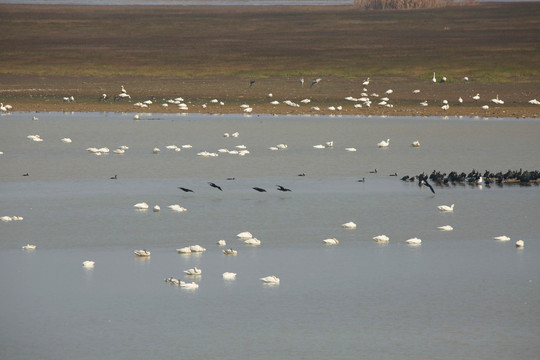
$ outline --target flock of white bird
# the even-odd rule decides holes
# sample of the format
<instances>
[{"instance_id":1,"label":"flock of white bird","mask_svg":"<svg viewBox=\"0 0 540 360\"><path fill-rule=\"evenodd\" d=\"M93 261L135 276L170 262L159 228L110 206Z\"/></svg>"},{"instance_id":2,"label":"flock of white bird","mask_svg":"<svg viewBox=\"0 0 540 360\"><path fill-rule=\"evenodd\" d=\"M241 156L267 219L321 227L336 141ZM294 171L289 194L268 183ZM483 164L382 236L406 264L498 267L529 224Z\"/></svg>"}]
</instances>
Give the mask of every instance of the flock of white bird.
<instances>
[{"instance_id":1,"label":"flock of white bird","mask_svg":"<svg viewBox=\"0 0 540 360\"><path fill-rule=\"evenodd\" d=\"M363 87L359 97L349 96L345 97L344 100L354 103L354 108L370 107L375 103L380 107L394 108L389 96L394 93L393 89L387 89L382 97L377 93L373 92L369 93L367 88L371 81L369 77L362 83ZM169 108L169 106L177 106L178 111L185 112L189 111L189 106L195 106L188 101L186 102L182 96L165 100L160 106L163 108ZM271 105L276 106L283 104L291 107L298 108L302 105L310 104L313 100L308 98L304 98L298 103L288 99L280 101L276 100L269 101ZM156 100L149 100L139 101L133 104L134 106L142 109L146 109L155 104ZM200 105L205 112L209 105L217 105L221 106L225 105L223 100L213 99ZM114 97L118 100L127 99L131 100L131 96L127 92L123 84L120 93ZM240 112L248 114L252 113L254 110L253 106L248 104L240 104ZM326 108L332 112L338 112L343 110L343 105L331 105ZM450 107L450 103L448 99L443 99L440 104L441 109L447 111ZM438 80L435 73L433 73L432 83L444 83L448 80L443 76ZM503 105L504 101L497 96L488 102L498 105ZM0 105L0 112L7 112L12 110L12 105ZM527 102L534 105L540 105L540 101L536 99L532 99ZM459 96L456 101L457 105L465 103L463 97ZM321 111L320 106L311 106L310 109L313 112ZM75 101L74 96L64 97L64 101L69 102ZM476 102L481 100L479 93L471 97ZM425 107L429 106L427 100L423 100L418 105ZM312 86L317 85L322 79L318 78L312 81ZM100 96L100 101L108 99L107 93ZM421 89L415 89L411 92L416 95L421 93ZM490 108L488 104L485 104L480 107L486 111ZM270 99L274 97L273 93L268 93L266 98ZM469 77L463 77L461 81L469 81ZM303 76L300 81L302 86L305 84ZM139 115L135 115L137 120Z\"/></svg>"}]
</instances>

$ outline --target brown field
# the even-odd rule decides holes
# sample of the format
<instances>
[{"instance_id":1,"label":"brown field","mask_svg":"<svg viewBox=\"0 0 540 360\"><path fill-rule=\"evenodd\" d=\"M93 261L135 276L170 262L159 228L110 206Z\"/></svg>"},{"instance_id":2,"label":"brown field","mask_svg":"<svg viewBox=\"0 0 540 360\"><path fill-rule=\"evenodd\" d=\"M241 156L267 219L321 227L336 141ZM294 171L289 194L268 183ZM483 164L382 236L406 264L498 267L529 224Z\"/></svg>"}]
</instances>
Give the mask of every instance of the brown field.
<instances>
[{"instance_id":1,"label":"brown field","mask_svg":"<svg viewBox=\"0 0 540 360\"><path fill-rule=\"evenodd\" d=\"M526 102L540 96L540 3L485 3L477 5L406 11L365 11L351 6L285 7L108 6L0 5L1 20L0 73L0 101L14 106L14 110L33 111L139 111L132 104L154 96L160 104L165 99L181 96L189 102L190 112L240 112L239 104L248 103L259 113L295 113L310 112L310 106L292 108L285 105L271 106L265 94L272 92L275 99L296 101L308 97L326 113L329 105L342 105L344 114L430 115L438 114L523 117L539 117L540 107ZM363 80L369 76L371 80L368 91L383 94L389 87L395 91L390 97L393 108L378 107L355 109L343 97L360 95ZM124 85L132 97L132 102L98 102L99 94L106 93L112 96L120 92L120 85ZM227 106L200 108L212 98L223 100ZM432 71L449 79L446 83L431 83ZM176 112L176 108L165 109L153 104L147 112ZM497 95L506 102L501 107L488 102ZM445 112L440 107L442 99L448 99L451 108ZM320 84L310 88L311 79L322 77ZM62 97L74 95L74 103L63 102ZM470 97L479 92L482 99L477 103ZM418 106L423 99L431 105L425 108ZM299 81L302 75L307 80L303 88ZM482 104L490 104L490 110L481 110ZM421 94L413 94L412 89L421 89ZM252 88L248 86L251 79L256 80ZM459 95L465 104L457 105ZM471 81L461 81L467 75Z\"/></svg>"}]
</instances>

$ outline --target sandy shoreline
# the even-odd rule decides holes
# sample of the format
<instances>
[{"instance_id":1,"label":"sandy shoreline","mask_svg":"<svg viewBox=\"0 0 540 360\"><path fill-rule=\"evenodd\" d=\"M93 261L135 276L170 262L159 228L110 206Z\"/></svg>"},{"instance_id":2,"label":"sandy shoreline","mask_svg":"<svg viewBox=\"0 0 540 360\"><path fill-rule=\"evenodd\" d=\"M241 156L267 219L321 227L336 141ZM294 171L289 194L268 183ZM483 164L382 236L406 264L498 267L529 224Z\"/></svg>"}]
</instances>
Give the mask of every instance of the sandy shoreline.
<instances>
[{"instance_id":1,"label":"sandy shoreline","mask_svg":"<svg viewBox=\"0 0 540 360\"><path fill-rule=\"evenodd\" d=\"M31 78L9 90L0 89L0 98L3 103L13 105L13 111L38 112L127 112L150 113L244 113L241 105L248 104L254 114L329 114L356 115L417 116L449 116L531 118L540 118L540 106L527 102L535 97L537 83L503 84L478 83L473 80L447 83L433 83L429 81L417 81L388 77L376 77L371 79L367 92L372 103L370 107L359 101L345 100L348 96L360 98L364 88L360 79L346 79L338 77L324 77L318 85L311 87L308 83L312 79L307 79L302 88L299 76L287 78L269 78L257 80L250 88L248 80L235 78L207 79L177 79L165 81L124 77L120 79L60 78L49 78L44 82L33 83ZM131 100L113 101L113 94L119 93L123 84L131 96ZM187 106L187 111L167 101L179 97ZM392 107L377 105L383 97L388 97ZM142 108L134 105L147 100L154 102L147 108ZM99 96L104 93L109 94L109 101L99 101ZM505 102L501 105L494 104L491 99L498 97ZM448 100L449 110L442 110L443 100ZM472 97L479 92L482 98L476 102ZM296 107L285 104L286 99L300 106ZM302 99L311 99L310 104L301 103ZM215 98L224 105L211 103ZM75 101L64 101L65 97L72 97ZM428 102L427 108L419 104L424 101ZM279 105L272 105L271 101L278 101ZM482 105L488 105L490 109L482 109ZM461 104L458 100L459 96L464 100ZM172 92L174 85L179 90ZM392 94L385 94L391 88ZM413 93L417 88L421 92ZM316 106L321 110L312 110ZM161 87L166 90L155 90ZM354 106L362 103L362 107Z\"/></svg>"}]
</instances>

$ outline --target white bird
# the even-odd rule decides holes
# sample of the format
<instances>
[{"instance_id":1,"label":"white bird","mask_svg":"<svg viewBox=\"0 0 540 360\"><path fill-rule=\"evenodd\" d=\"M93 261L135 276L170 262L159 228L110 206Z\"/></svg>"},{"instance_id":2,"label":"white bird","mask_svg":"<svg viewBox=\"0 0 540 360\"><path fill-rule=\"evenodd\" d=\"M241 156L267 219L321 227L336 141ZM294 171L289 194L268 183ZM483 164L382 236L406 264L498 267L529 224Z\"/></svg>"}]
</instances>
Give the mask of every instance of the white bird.
<instances>
[{"instance_id":1,"label":"white bird","mask_svg":"<svg viewBox=\"0 0 540 360\"><path fill-rule=\"evenodd\" d=\"M377 146L380 148L384 148L389 146L390 139L387 139L385 142L384 140L378 143Z\"/></svg>"},{"instance_id":2,"label":"white bird","mask_svg":"<svg viewBox=\"0 0 540 360\"><path fill-rule=\"evenodd\" d=\"M251 238L244 241L244 244L249 245L253 245L258 246L256 245L261 245L261 241L259 239L255 238Z\"/></svg>"},{"instance_id":3,"label":"white bird","mask_svg":"<svg viewBox=\"0 0 540 360\"><path fill-rule=\"evenodd\" d=\"M180 287L184 288L182 289L192 290L196 289L200 286L196 283L195 282L187 283L186 283L182 281L180 283Z\"/></svg>"},{"instance_id":4,"label":"white bird","mask_svg":"<svg viewBox=\"0 0 540 360\"><path fill-rule=\"evenodd\" d=\"M62 138L61 141L65 143L72 143L72 139L68 138Z\"/></svg>"},{"instance_id":5,"label":"white bird","mask_svg":"<svg viewBox=\"0 0 540 360\"><path fill-rule=\"evenodd\" d=\"M250 232L246 231L244 232L242 232L238 234L237 235L238 238L245 239L253 238L253 236Z\"/></svg>"},{"instance_id":6,"label":"white bird","mask_svg":"<svg viewBox=\"0 0 540 360\"><path fill-rule=\"evenodd\" d=\"M38 247L35 245L31 244L27 244L21 247L23 248L21 249L26 250L34 250Z\"/></svg>"},{"instance_id":7,"label":"white bird","mask_svg":"<svg viewBox=\"0 0 540 360\"><path fill-rule=\"evenodd\" d=\"M183 207L178 204L172 204L174 205L169 205L168 208L169 209L173 211L179 212L183 212L187 211L187 209Z\"/></svg>"},{"instance_id":8,"label":"white bird","mask_svg":"<svg viewBox=\"0 0 540 360\"><path fill-rule=\"evenodd\" d=\"M202 270L196 267L190 269L183 271L188 275L200 275L202 274Z\"/></svg>"},{"instance_id":9,"label":"white bird","mask_svg":"<svg viewBox=\"0 0 540 360\"><path fill-rule=\"evenodd\" d=\"M93 261L87 260L82 263L82 266L86 268L93 268L95 264L95 262Z\"/></svg>"},{"instance_id":10,"label":"white bird","mask_svg":"<svg viewBox=\"0 0 540 360\"><path fill-rule=\"evenodd\" d=\"M350 148L345 148L346 151L353 152L357 151L357 149L353 147L348 147Z\"/></svg>"},{"instance_id":11,"label":"white bird","mask_svg":"<svg viewBox=\"0 0 540 360\"><path fill-rule=\"evenodd\" d=\"M159 205L155 205L153 208L153 212L158 212L160 211L160 207Z\"/></svg>"},{"instance_id":12,"label":"white bird","mask_svg":"<svg viewBox=\"0 0 540 360\"><path fill-rule=\"evenodd\" d=\"M472 97L475 101L478 101L480 98L480 96L478 92L476 95Z\"/></svg>"},{"instance_id":13,"label":"white bird","mask_svg":"<svg viewBox=\"0 0 540 360\"><path fill-rule=\"evenodd\" d=\"M374 237L373 236L373 240L375 240L377 242L387 242L389 241L389 237L385 235L379 235Z\"/></svg>"},{"instance_id":14,"label":"white bird","mask_svg":"<svg viewBox=\"0 0 540 360\"><path fill-rule=\"evenodd\" d=\"M497 236L493 238L494 240L499 241L510 241L511 239L511 238L505 235L501 235L503 236Z\"/></svg>"},{"instance_id":15,"label":"white bird","mask_svg":"<svg viewBox=\"0 0 540 360\"><path fill-rule=\"evenodd\" d=\"M141 202L143 203L138 203L134 205L134 207L140 210L144 210L149 208L148 204L145 202Z\"/></svg>"},{"instance_id":16,"label":"white bird","mask_svg":"<svg viewBox=\"0 0 540 360\"><path fill-rule=\"evenodd\" d=\"M489 106L487 105L483 105L481 108L484 110L488 110L489 108Z\"/></svg>"},{"instance_id":17,"label":"white bird","mask_svg":"<svg viewBox=\"0 0 540 360\"><path fill-rule=\"evenodd\" d=\"M324 145L320 144L312 146L317 149L324 149L325 147Z\"/></svg>"},{"instance_id":18,"label":"white bird","mask_svg":"<svg viewBox=\"0 0 540 360\"><path fill-rule=\"evenodd\" d=\"M192 252L190 247L188 245L187 247L183 247L183 248L176 249L178 253L183 254L188 254Z\"/></svg>"},{"instance_id":19,"label":"white bird","mask_svg":"<svg viewBox=\"0 0 540 360\"><path fill-rule=\"evenodd\" d=\"M357 225L353 222L349 222L345 223L341 225L343 228L350 229L356 229Z\"/></svg>"},{"instance_id":20,"label":"white bird","mask_svg":"<svg viewBox=\"0 0 540 360\"><path fill-rule=\"evenodd\" d=\"M424 101L419 104L422 106L427 107L428 106L428 102L426 101Z\"/></svg>"},{"instance_id":21,"label":"white bird","mask_svg":"<svg viewBox=\"0 0 540 360\"><path fill-rule=\"evenodd\" d=\"M459 97L458 100L459 103L463 103L463 101L462 97Z\"/></svg>"},{"instance_id":22,"label":"white bird","mask_svg":"<svg viewBox=\"0 0 540 360\"><path fill-rule=\"evenodd\" d=\"M223 252L223 254L228 255L237 255L237 250L229 249L224 249Z\"/></svg>"},{"instance_id":23,"label":"white bird","mask_svg":"<svg viewBox=\"0 0 540 360\"><path fill-rule=\"evenodd\" d=\"M226 241L224 240L219 240L218 243L219 246L226 246Z\"/></svg>"},{"instance_id":24,"label":"white bird","mask_svg":"<svg viewBox=\"0 0 540 360\"><path fill-rule=\"evenodd\" d=\"M411 145L413 147L420 147L420 145L419 141L415 140Z\"/></svg>"},{"instance_id":25,"label":"white bird","mask_svg":"<svg viewBox=\"0 0 540 360\"><path fill-rule=\"evenodd\" d=\"M272 276L267 276L259 279L265 283L270 284L278 284L280 283L280 279L274 275L270 275Z\"/></svg>"},{"instance_id":26,"label":"white bird","mask_svg":"<svg viewBox=\"0 0 540 360\"><path fill-rule=\"evenodd\" d=\"M500 99L499 98L498 94L497 93L496 98L492 99L491 98L491 102L493 102L493 103L501 105L504 104L504 101Z\"/></svg>"},{"instance_id":27,"label":"white bird","mask_svg":"<svg viewBox=\"0 0 540 360\"><path fill-rule=\"evenodd\" d=\"M416 89L412 91L414 92L412 93L417 94L421 92L421 90L420 89Z\"/></svg>"},{"instance_id":28,"label":"white bird","mask_svg":"<svg viewBox=\"0 0 540 360\"><path fill-rule=\"evenodd\" d=\"M139 256L140 257L149 257L151 255L150 251L143 249L141 250L134 250L135 255Z\"/></svg>"},{"instance_id":29,"label":"white bird","mask_svg":"<svg viewBox=\"0 0 540 360\"><path fill-rule=\"evenodd\" d=\"M155 147L153 150L154 155L155 154L158 154L161 150L159 148Z\"/></svg>"},{"instance_id":30,"label":"white bird","mask_svg":"<svg viewBox=\"0 0 540 360\"><path fill-rule=\"evenodd\" d=\"M435 73L434 71L433 74L432 82L436 83L437 82L436 78Z\"/></svg>"},{"instance_id":31,"label":"white bird","mask_svg":"<svg viewBox=\"0 0 540 360\"><path fill-rule=\"evenodd\" d=\"M335 238L330 238L328 239L324 239L323 242L324 244L329 245L335 245L339 244L339 241Z\"/></svg>"},{"instance_id":32,"label":"white bird","mask_svg":"<svg viewBox=\"0 0 540 360\"><path fill-rule=\"evenodd\" d=\"M190 250L193 252L197 252L198 253L206 251L206 248L203 247L197 244L198 245L194 245L190 246Z\"/></svg>"},{"instance_id":33,"label":"white bird","mask_svg":"<svg viewBox=\"0 0 540 360\"><path fill-rule=\"evenodd\" d=\"M442 205L436 207L442 212L453 212L454 208L454 204L450 205L452 206Z\"/></svg>"},{"instance_id":34,"label":"white bird","mask_svg":"<svg viewBox=\"0 0 540 360\"><path fill-rule=\"evenodd\" d=\"M124 85L121 85L121 93L126 94L127 92L124 87Z\"/></svg>"},{"instance_id":35,"label":"white bird","mask_svg":"<svg viewBox=\"0 0 540 360\"><path fill-rule=\"evenodd\" d=\"M450 225L443 225L445 226L441 226L437 227L438 230L445 231L452 231L453 229L454 228Z\"/></svg>"},{"instance_id":36,"label":"white bird","mask_svg":"<svg viewBox=\"0 0 540 360\"><path fill-rule=\"evenodd\" d=\"M224 272L222 275L223 279L228 280L232 280L236 279L236 277L237 273L228 272Z\"/></svg>"},{"instance_id":37,"label":"white bird","mask_svg":"<svg viewBox=\"0 0 540 360\"><path fill-rule=\"evenodd\" d=\"M368 86L370 82L370 78L369 77L361 84L364 86Z\"/></svg>"},{"instance_id":38,"label":"white bird","mask_svg":"<svg viewBox=\"0 0 540 360\"><path fill-rule=\"evenodd\" d=\"M524 246L524 241L522 240L518 240L517 242L516 240L515 246L518 248L523 248Z\"/></svg>"},{"instance_id":39,"label":"white bird","mask_svg":"<svg viewBox=\"0 0 540 360\"><path fill-rule=\"evenodd\" d=\"M422 240L416 237L412 238L411 238L407 240L406 239L406 243L410 245L420 245L422 241L420 241Z\"/></svg>"},{"instance_id":40,"label":"white bird","mask_svg":"<svg viewBox=\"0 0 540 360\"><path fill-rule=\"evenodd\" d=\"M388 95L393 93L393 90L391 89L389 89L384 93Z\"/></svg>"}]
</instances>

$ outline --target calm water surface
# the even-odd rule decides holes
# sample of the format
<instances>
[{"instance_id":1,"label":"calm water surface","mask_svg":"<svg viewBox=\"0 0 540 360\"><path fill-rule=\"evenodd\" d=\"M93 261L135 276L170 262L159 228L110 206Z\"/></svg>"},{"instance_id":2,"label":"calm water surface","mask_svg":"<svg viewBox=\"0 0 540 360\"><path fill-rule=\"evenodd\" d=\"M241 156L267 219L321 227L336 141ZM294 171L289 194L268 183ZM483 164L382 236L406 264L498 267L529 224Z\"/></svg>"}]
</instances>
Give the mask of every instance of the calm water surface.
<instances>
[{"instance_id":1,"label":"calm water surface","mask_svg":"<svg viewBox=\"0 0 540 360\"><path fill-rule=\"evenodd\" d=\"M540 169L540 122L536 120L496 119L269 116L147 115L135 122L132 114L16 113L0 117L0 209L0 215L23 215L24 221L0 222L0 357L7 359L391 359L537 359L540 352L539 218L540 186L490 187L454 186L435 189L436 194L388 174L416 174L422 171ZM243 157L226 154L204 159L197 152L230 148L243 144L251 153ZM112 150L121 145L130 146L124 155L91 155L86 148L107 146ZM200 284L199 290L189 291L166 284L163 279L170 276ZM248 230L263 242L261 247L247 247L235 234ZM178 255L175 249L196 243L208 248L202 255ZM225 257L216 243L223 238L239 255ZM160 212L134 210L133 204L144 201L162 208ZM282 280L279 286L265 286L258 278L274 274ZM190 278L182 273L195 265L204 271L201 277ZM455 203L455 213L439 213L436 205ZM135 258L133 249L150 249L151 258ZM389 244L376 244L371 237L381 234L390 236ZM220 275L227 270L238 273L236 281L224 281ZM422 246L409 247L404 240L416 236L423 240ZM180 204L189 210L179 214L166 209L170 204ZM333 236L341 241L338 246L324 246L322 240ZM178 152L165 149L171 144L194 146ZM312 146L334 140L334 148L318 150ZM283 142L288 149L274 152L266 148ZM389 149L378 149L377 142L391 138ZM83 269L83 260L95 260L95 269ZM45 141L35 143L25 137L38 133ZM436 226L451 224L455 230L441 233ZM510 235L510 242L494 242L496 235ZM358 229L346 230L340 225L353 220ZM27 242L38 245L35 251L20 250ZM276 191L276 183L292 189L288 194ZM222 133L239 131L239 138L223 138ZM525 239L525 249L516 249L514 242ZM223 192L207 186L208 181L221 185ZM265 194L251 190L254 185L268 189ZM183 193L177 186L192 188L195 193ZM413 140L420 140L421 148L410 147ZM151 153L155 146L162 150L158 155ZM59 141L70 136L72 144ZM356 153L343 150L355 146Z\"/></svg>"}]
</instances>

